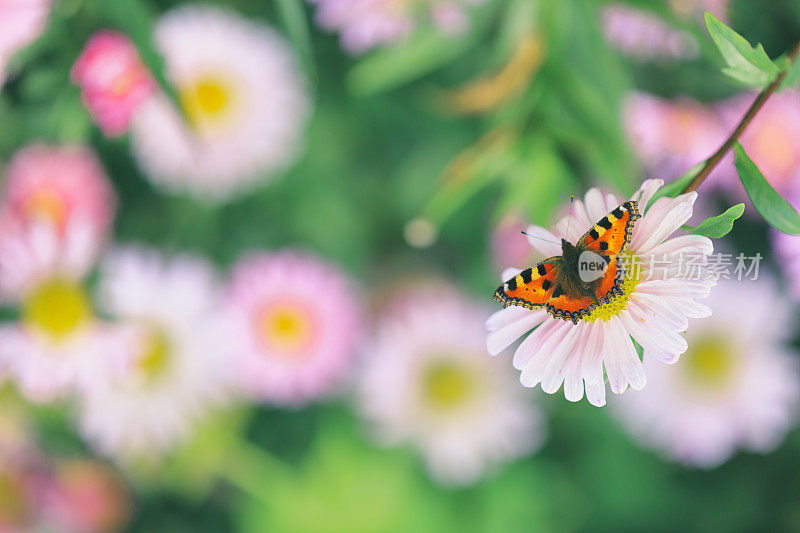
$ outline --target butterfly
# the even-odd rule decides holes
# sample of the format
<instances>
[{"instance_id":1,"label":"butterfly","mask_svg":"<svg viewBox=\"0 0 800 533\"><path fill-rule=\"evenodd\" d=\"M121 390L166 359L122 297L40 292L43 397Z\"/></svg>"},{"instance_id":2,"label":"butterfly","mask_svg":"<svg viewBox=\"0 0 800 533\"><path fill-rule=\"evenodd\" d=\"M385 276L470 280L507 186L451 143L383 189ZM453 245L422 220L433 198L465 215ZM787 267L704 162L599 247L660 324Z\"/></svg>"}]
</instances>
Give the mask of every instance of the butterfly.
<instances>
[{"instance_id":1,"label":"butterfly","mask_svg":"<svg viewBox=\"0 0 800 533\"><path fill-rule=\"evenodd\" d=\"M507 307L513 305L534 309L543 307L553 317L576 322L592 312L596 307L607 302L621 293L624 265L618 263L618 256L630 242L634 224L641 217L637 201L626 201L600 220L573 245L565 239L561 239L562 255L545 259L533 267L524 270L501 285L494 293L494 298Z\"/></svg>"}]
</instances>

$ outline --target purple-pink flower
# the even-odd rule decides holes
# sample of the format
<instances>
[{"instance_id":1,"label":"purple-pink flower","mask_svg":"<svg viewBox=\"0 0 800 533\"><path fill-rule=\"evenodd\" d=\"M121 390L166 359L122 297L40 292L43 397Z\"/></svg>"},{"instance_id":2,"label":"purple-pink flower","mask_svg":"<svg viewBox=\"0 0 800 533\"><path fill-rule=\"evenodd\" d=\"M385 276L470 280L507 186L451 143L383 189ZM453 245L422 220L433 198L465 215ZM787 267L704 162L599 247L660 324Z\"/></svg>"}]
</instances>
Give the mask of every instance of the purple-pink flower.
<instances>
[{"instance_id":1,"label":"purple-pink flower","mask_svg":"<svg viewBox=\"0 0 800 533\"><path fill-rule=\"evenodd\" d=\"M144 101L154 92L155 83L149 72L141 60L137 50L128 38L120 33L109 31L101 31L91 37L71 71L71 80L82 88L82 100L93 116L101 130L108 136L119 136L127 130L134 115Z\"/></svg>"},{"instance_id":2,"label":"purple-pink flower","mask_svg":"<svg viewBox=\"0 0 800 533\"><path fill-rule=\"evenodd\" d=\"M235 379L246 394L254 398L279 404L300 405L330 393L351 367L361 333L359 304L350 281L339 269L313 256L289 251L272 254L260 253L244 258L234 267L228 289L227 300L230 312L231 332L230 339Z\"/></svg>"}]
</instances>

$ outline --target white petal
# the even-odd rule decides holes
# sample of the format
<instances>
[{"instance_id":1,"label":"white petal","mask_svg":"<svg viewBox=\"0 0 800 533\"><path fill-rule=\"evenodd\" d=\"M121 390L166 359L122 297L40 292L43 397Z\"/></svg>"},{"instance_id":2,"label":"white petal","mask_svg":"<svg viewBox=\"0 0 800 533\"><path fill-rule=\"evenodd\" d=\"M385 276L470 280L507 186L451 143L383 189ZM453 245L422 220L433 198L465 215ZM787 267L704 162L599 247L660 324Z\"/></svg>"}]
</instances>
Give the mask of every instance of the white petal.
<instances>
[{"instance_id":1,"label":"white petal","mask_svg":"<svg viewBox=\"0 0 800 533\"><path fill-rule=\"evenodd\" d=\"M648 203L657 190L663 186L664 182L662 179L650 179L643 182L638 191L633 195L632 199L639 201L639 209L641 213L644 213Z\"/></svg>"},{"instance_id":2,"label":"white petal","mask_svg":"<svg viewBox=\"0 0 800 533\"><path fill-rule=\"evenodd\" d=\"M527 387L534 387L540 380L547 364L565 345L565 341L570 343L569 345L570 349L575 339L569 340L569 336L572 324L561 320L553 319L555 325L544 338L544 342L540 345L539 349L534 352L532 357L522 369L520 377L520 382Z\"/></svg>"},{"instance_id":3,"label":"white petal","mask_svg":"<svg viewBox=\"0 0 800 533\"><path fill-rule=\"evenodd\" d=\"M693 204L697 197L696 191L674 198L659 198L642 218L634 230L634 234L630 248L641 254L646 254L657 245L661 243L690 218L693 211Z\"/></svg>"},{"instance_id":4,"label":"white petal","mask_svg":"<svg viewBox=\"0 0 800 533\"><path fill-rule=\"evenodd\" d=\"M573 325L560 343L553 349L548 362L544 368L540 376L535 376L541 380L541 386L543 391L550 394L555 393L560 387L564 379L564 371L565 364L570 355L574 353L573 349L577 341L579 330L577 326Z\"/></svg>"},{"instance_id":5,"label":"white petal","mask_svg":"<svg viewBox=\"0 0 800 533\"><path fill-rule=\"evenodd\" d=\"M515 341L522 335L535 326L541 323L544 318L541 313L529 312L528 314L501 328L491 332L487 336L487 349L490 355L497 355Z\"/></svg>"},{"instance_id":6,"label":"white petal","mask_svg":"<svg viewBox=\"0 0 800 533\"><path fill-rule=\"evenodd\" d=\"M561 248L560 239L547 230L540 226L530 225L526 231L528 234L527 239L531 246L538 251L548 257L561 255Z\"/></svg>"},{"instance_id":7,"label":"white petal","mask_svg":"<svg viewBox=\"0 0 800 533\"><path fill-rule=\"evenodd\" d=\"M501 284L509 280L519 274L523 269L512 267L510 268L507 268L502 271L501 276Z\"/></svg>"},{"instance_id":8,"label":"white petal","mask_svg":"<svg viewBox=\"0 0 800 533\"><path fill-rule=\"evenodd\" d=\"M598 381L600 382L590 383L585 384L587 400L593 405L600 408L606 404L605 391L605 384L603 380Z\"/></svg>"},{"instance_id":9,"label":"white petal","mask_svg":"<svg viewBox=\"0 0 800 533\"><path fill-rule=\"evenodd\" d=\"M575 402L580 401L583 396L583 381L581 378L581 368L582 352L578 351L574 351L570 356L564 368L564 397L571 402Z\"/></svg>"},{"instance_id":10,"label":"white petal","mask_svg":"<svg viewBox=\"0 0 800 533\"><path fill-rule=\"evenodd\" d=\"M556 319L547 320L538 328L528 335L524 341L520 344L515 353L512 361L513 367L518 370L522 370L546 341L554 334L554 331L558 329L560 325Z\"/></svg>"},{"instance_id":11,"label":"white petal","mask_svg":"<svg viewBox=\"0 0 800 533\"><path fill-rule=\"evenodd\" d=\"M607 207L605 200L601 191L596 188L592 188L585 195L587 213L591 221L591 225L595 224L610 212L610 211Z\"/></svg>"},{"instance_id":12,"label":"white petal","mask_svg":"<svg viewBox=\"0 0 800 533\"><path fill-rule=\"evenodd\" d=\"M680 253L688 254L709 255L713 253L713 243L709 238L698 235L682 235L665 241L652 249L649 253L658 257L663 254Z\"/></svg>"},{"instance_id":13,"label":"white petal","mask_svg":"<svg viewBox=\"0 0 800 533\"><path fill-rule=\"evenodd\" d=\"M600 321L588 324L584 332L587 337L584 350L582 364L581 373L584 379L588 383L595 383L603 381L603 366L602 364L604 352L604 323Z\"/></svg>"}]
</instances>

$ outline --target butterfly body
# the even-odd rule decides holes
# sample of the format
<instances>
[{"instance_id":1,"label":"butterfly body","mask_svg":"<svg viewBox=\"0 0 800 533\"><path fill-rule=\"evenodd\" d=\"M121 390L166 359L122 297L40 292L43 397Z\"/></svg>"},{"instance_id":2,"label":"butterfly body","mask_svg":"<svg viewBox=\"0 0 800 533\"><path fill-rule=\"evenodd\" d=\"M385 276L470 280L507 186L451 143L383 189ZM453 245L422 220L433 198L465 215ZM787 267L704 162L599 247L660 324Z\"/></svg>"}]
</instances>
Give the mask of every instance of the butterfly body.
<instances>
[{"instance_id":1,"label":"butterfly body","mask_svg":"<svg viewBox=\"0 0 800 533\"><path fill-rule=\"evenodd\" d=\"M532 309L543 308L554 317L575 322L588 315L598 306L609 301L622 292L623 267L618 261L618 257L630 240L634 223L640 218L637 201L628 201L613 210L599 221L574 245L565 239L561 241L562 255L548 258L536 265L521 272L504 283L495 292L493 296L505 306L516 305Z\"/></svg>"}]
</instances>

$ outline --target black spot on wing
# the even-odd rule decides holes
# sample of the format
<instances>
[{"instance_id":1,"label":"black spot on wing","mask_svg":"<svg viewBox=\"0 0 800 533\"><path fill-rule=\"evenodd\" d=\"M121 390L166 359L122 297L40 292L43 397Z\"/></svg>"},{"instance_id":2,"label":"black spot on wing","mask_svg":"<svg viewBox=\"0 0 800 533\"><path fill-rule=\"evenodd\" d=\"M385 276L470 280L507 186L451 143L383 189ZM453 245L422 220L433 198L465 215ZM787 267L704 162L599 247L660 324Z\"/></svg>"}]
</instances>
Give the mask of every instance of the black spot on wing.
<instances>
[{"instance_id":1,"label":"black spot on wing","mask_svg":"<svg viewBox=\"0 0 800 533\"><path fill-rule=\"evenodd\" d=\"M516 276L512 278L506 283L507 291L514 292L517 288Z\"/></svg>"},{"instance_id":2,"label":"black spot on wing","mask_svg":"<svg viewBox=\"0 0 800 533\"><path fill-rule=\"evenodd\" d=\"M564 295L565 294L561 286L562 285L559 285L555 287L551 296L553 298L557 298Z\"/></svg>"},{"instance_id":3,"label":"black spot on wing","mask_svg":"<svg viewBox=\"0 0 800 533\"><path fill-rule=\"evenodd\" d=\"M533 269L530 268L523 270L520 274L524 283L529 284L527 283L531 283L532 279L532 270Z\"/></svg>"},{"instance_id":4,"label":"black spot on wing","mask_svg":"<svg viewBox=\"0 0 800 533\"><path fill-rule=\"evenodd\" d=\"M541 264L537 266L537 271L539 275L539 276L543 276L547 274L547 271L544 265Z\"/></svg>"},{"instance_id":5,"label":"black spot on wing","mask_svg":"<svg viewBox=\"0 0 800 533\"><path fill-rule=\"evenodd\" d=\"M609 220L608 217L604 217L596 224L599 226L605 229L605 230L609 230L612 226L612 224Z\"/></svg>"},{"instance_id":6,"label":"black spot on wing","mask_svg":"<svg viewBox=\"0 0 800 533\"><path fill-rule=\"evenodd\" d=\"M552 285L551 281L546 279L542 281L542 287L544 291L548 291Z\"/></svg>"},{"instance_id":7,"label":"black spot on wing","mask_svg":"<svg viewBox=\"0 0 800 533\"><path fill-rule=\"evenodd\" d=\"M590 236L593 240L597 240L599 238L599 234L595 229L594 227L588 231Z\"/></svg>"},{"instance_id":8,"label":"black spot on wing","mask_svg":"<svg viewBox=\"0 0 800 533\"><path fill-rule=\"evenodd\" d=\"M609 246L607 242L603 241L599 243L599 248L601 251L605 251L608 250Z\"/></svg>"},{"instance_id":9,"label":"black spot on wing","mask_svg":"<svg viewBox=\"0 0 800 533\"><path fill-rule=\"evenodd\" d=\"M621 219L623 217L624 213L620 207L616 207L612 212L612 216L613 214L617 219Z\"/></svg>"}]
</instances>

